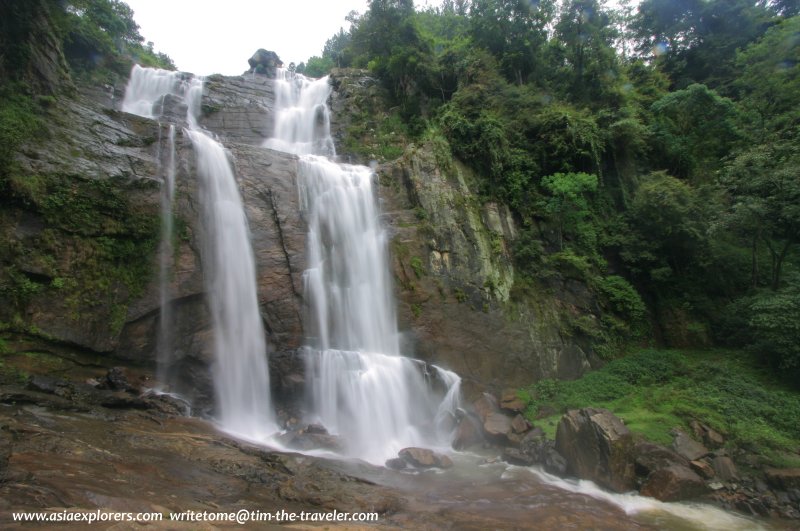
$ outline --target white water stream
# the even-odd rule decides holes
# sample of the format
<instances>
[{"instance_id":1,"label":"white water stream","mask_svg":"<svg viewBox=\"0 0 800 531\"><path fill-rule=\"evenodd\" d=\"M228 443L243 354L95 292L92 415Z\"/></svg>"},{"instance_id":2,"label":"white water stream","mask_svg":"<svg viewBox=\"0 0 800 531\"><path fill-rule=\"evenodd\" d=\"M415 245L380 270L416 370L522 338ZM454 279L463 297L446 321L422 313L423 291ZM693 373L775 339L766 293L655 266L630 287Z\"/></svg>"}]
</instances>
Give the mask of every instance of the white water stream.
<instances>
[{"instance_id":1,"label":"white water stream","mask_svg":"<svg viewBox=\"0 0 800 531\"><path fill-rule=\"evenodd\" d=\"M265 143L265 147L298 154L298 184L301 208L308 225L308 267L304 274L304 290L310 311L307 329L313 330L306 349L306 376L310 398L310 420L319 422L346 442L348 454L378 464L397 455L400 449L410 446L449 446L449 423L443 420L457 407L459 378L454 373L438 368L429 369L424 363L404 357L400 350L388 250L388 236L381 223L372 170L367 167L335 163L327 102L331 89L327 77L315 81L280 69L275 83L276 103L274 137Z\"/></svg>"},{"instance_id":2,"label":"white water stream","mask_svg":"<svg viewBox=\"0 0 800 531\"><path fill-rule=\"evenodd\" d=\"M187 108L185 134L192 142L196 156L196 173L199 180L204 234L202 245L203 270L213 327L215 362L213 368L213 379L217 403L217 414L223 429L250 439L262 439L276 430L270 392L265 335L258 306L255 264L246 216L234 174L223 146L200 128L197 121L202 94L202 80L182 73L139 67L133 67L121 110L156 119L163 113L164 98L169 94L182 98ZM169 327L168 275L162 265L162 339L159 374L168 374L172 347L167 343L170 333L164 328ZM163 239L172 238L172 200L174 193L174 173L167 171L162 197L166 203L162 208ZM162 253L172 253L172 245L162 241ZM171 135L172 159L174 168L174 136ZM162 255L162 264L170 259Z\"/></svg>"}]
</instances>

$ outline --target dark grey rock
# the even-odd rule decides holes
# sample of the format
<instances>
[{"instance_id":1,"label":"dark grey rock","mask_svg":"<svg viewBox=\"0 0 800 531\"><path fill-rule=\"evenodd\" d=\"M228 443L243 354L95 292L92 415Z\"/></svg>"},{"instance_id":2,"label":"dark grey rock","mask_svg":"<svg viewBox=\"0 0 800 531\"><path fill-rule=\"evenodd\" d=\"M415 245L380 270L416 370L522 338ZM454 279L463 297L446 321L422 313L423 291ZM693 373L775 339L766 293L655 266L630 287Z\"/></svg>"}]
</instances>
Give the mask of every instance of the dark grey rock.
<instances>
[{"instance_id":1,"label":"dark grey rock","mask_svg":"<svg viewBox=\"0 0 800 531\"><path fill-rule=\"evenodd\" d=\"M401 458L391 458L386 461L385 464L386 467L393 470L401 470L407 468L407 464L405 460Z\"/></svg>"},{"instance_id":2,"label":"dark grey rock","mask_svg":"<svg viewBox=\"0 0 800 531\"><path fill-rule=\"evenodd\" d=\"M276 74L276 69L282 67L283 63L275 52L262 49L258 49L248 61L251 71L256 74L264 75L270 78L274 78Z\"/></svg>"},{"instance_id":3,"label":"dark grey rock","mask_svg":"<svg viewBox=\"0 0 800 531\"><path fill-rule=\"evenodd\" d=\"M502 459L510 464L522 466L531 466L537 462L532 456L527 454L516 448L509 448L503 448Z\"/></svg>"},{"instance_id":4,"label":"dark grey rock","mask_svg":"<svg viewBox=\"0 0 800 531\"><path fill-rule=\"evenodd\" d=\"M716 456L711 461L711 466L712 466L717 478L721 481L731 481L740 477L736 467L732 460L726 456Z\"/></svg>"},{"instance_id":5,"label":"dark grey rock","mask_svg":"<svg viewBox=\"0 0 800 531\"><path fill-rule=\"evenodd\" d=\"M691 438L689 435L682 431L678 430L674 430L673 434L672 449L677 453L690 461L697 460L709 454L709 450L704 446Z\"/></svg>"},{"instance_id":6,"label":"dark grey rock","mask_svg":"<svg viewBox=\"0 0 800 531\"><path fill-rule=\"evenodd\" d=\"M437 453L429 449L414 447L411 447L400 450L398 454L399 458L403 460L409 465L420 468L430 468L434 467L441 468L449 468L453 466L453 462L448 456Z\"/></svg>"},{"instance_id":7,"label":"dark grey rock","mask_svg":"<svg viewBox=\"0 0 800 531\"><path fill-rule=\"evenodd\" d=\"M679 501L698 497L708 492L708 488L702 478L685 466L679 465L671 465L658 469L650 475L640 491L642 495L656 498L662 501Z\"/></svg>"},{"instance_id":8,"label":"dark grey rock","mask_svg":"<svg viewBox=\"0 0 800 531\"><path fill-rule=\"evenodd\" d=\"M557 430L555 448L566 460L568 472L582 479L590 479L602 486L618 492L631 491L635 485L634 460L635 456L633 439L630 432L619 419L607 410L595 408L585 408L578 410L570 410L561 418Z\"/></svg>"}]
</instances>

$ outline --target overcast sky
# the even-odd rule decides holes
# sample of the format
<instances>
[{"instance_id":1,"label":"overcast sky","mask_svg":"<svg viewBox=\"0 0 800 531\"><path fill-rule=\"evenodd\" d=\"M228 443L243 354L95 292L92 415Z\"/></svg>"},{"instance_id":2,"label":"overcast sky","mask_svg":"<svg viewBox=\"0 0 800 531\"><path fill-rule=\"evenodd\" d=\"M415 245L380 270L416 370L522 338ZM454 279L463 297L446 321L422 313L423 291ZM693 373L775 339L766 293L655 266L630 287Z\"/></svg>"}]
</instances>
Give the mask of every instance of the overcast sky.
<instances>
[{"instance_id":1,"label":"overcast sky","mask_svg":"<svg viewBox=\"0 0 800 531\"><path fill-rule=\"evenodd\" d=\"M154 43L155 49L170 56L180 70L202 75L217 73L228 75L239 75L249 68L246 60L259 48L275 51L285 64L305 62L312 55L320 55L325 42L342 27L348 28L349 24L344 19L352 9L363 14L366 10L367 0L205 0L124 0L134 12L134 19L139 24L141 36ZM415 5L425 5L425 0L416 0ZM439 5L435 0L428 1Z\"/></svg>"}]
</instances>

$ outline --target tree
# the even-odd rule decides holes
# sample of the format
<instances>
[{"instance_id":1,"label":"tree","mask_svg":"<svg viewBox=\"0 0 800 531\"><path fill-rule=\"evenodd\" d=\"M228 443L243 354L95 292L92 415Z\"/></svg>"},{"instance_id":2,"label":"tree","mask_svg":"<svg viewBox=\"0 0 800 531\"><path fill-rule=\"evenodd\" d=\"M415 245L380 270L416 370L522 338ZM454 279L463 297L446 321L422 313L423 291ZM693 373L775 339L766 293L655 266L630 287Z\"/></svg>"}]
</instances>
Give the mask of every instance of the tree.
<instances>
[{"instance_id":1,"label":"tree","mask_svg":"<svg viewBox=\"0 0 800 531\"><path fill-rule=\"evenodd\" d=\"M314 56L309 58L305 64L301 63L303 67L301 71L298 67L294 68L296 72L301 73L309 77L316 78L320 78L328 74L333 66L333 62L330 58L326 58L317 56Z\"/></svg>"},{"instance_id":2,"label":"tree","mask_svg":"<svg viewBox=\"0 0 800 531\"><path fill-rule=\"evenodd\" d=\"M350 66L352 60L350 48L351 34L340 27L339 31L326 41L322 53L322 57L330 59L336 67L345 67Z\"/></svg>"},{"instance_id":3,"label":"tree","mask_svg":"<svg viewBox=\"0 0 800 531\"><path fill-rule=\"evenodd\" d=\"M508 80L522 84L542 69L543 60L542 55L547 38L546 29L552 18L554 6L552 0L541 0L537 2L530 2L523 0L473 0L470 9L471 35L475 44L484 48L496 57L502 71Z\"/></svg>"},{"instance_id":4,"label":"tree","mask_svg":"<svg viewBox=\"0 0 800 531\"><path fill-rule=\"evenodd\" d=\"M772 22L773 12L760 0L643 0L634 21L634 30L638 43L638 51L645 56L654 58L671 78L676 88L684 88L694 83L704 83L727 94L729 84L735 77L734 61L737 50L756 40Z\"/></svg>"},{"instance_id":5,"label":"tree","mask_svg":"<svg viewBox=\"0 0 800 531\"><path fill-rule=\"evenodd\" d=\"M746 108L755 113L758 118L760 129L759 134L762 141L770 134L792 129L800 123L800 47L797 43L797 36L800 32L800 15L786 20L769 29L760 41L751 45L737 55L737 64L743 73L736 82L736 86Z\"/></svg>"},{"instance_id":6,"label":"tree","mask_svg":"<svg viewBox=\"0 0 800 531\"><path fill-rule=\"evenodd\" d=\"M791 249L800 242L800 149L796 140L755 146L736 157L727 167L720 182L729 194L729 207L723 219L724 225L747 237L752 250L752 271L753 283L757 284L759 270L758 263L758 243L763 242L770 253L770 286L774 291L780 288L785 262Z\"/></svg>"},{"instance_id":7,"label":"tree","mask_svg":"<svg viewBox=\"0 0 800 531\"><path fill-rule=\"evenodd\" d=\"M721 97L714 91L703 85L694 84L685 89L669 93L650 106L653 117L651 128L654 144L653 159L657 167L665 169L676 176L702 182L708 182L715 171L719 168L721 159L728 154L733 147L742 140L743 136L738 126L741 119L738 110L730 99Z\"/></svg>"},{"instance_id":8,"label":"tree","mask_svg":"<svg viewBox=\"0 0 800 531\"><path fill-rule=\"evenodd\" d=\"M581 172L579 173L557 173L543 178L541 182L542 187L549 193L549 197L543 200L543 210L557 222L558 230L559 249L563 250L563 242L565 230L578 235L581 231L581 226L589 215L590 211L589 197L597 191L598 183L597 176Z\"/></svg>"},{"instance_id":9,"label":"tree","mask_svg":"<svg viewBox=\"0 0 800 531\"><path fill-rule=\"evenodd\" d=\"M749 348L764 357L774 369L785 375L789 375L789 380L798 385L800 373L800 317L800 284L794 283L785 289L778 292L772 291L758 294L751 299L748 322L751 341Z\"/></svg>"},{"instance_id":10,"label":"tree","mask_svg":"<svg viewBox=\"0 0 800 531\"><path fill-rule=\"evenodd\" d=\"M613 42L618 36L608 12L604 11L597 0L571 0L566 6L555 27L554 55L573 99L583 103L593 103L598 106L608 102L616 87L620 85L621 72L617 62Z\"/></svg>"},{"instance_id":11,"label":"tree","mask_svg":"<svg viewBox=\"0 0 800 531\"><path fill-rule=\"evenodd\" d=\"M382 79L401 106L401 112L407 120L420 111L420 97L429 90L429 71L433 60L429 43L422 37L416 24L413 0L370 0L368 11L354 22L351 32L351 47L353 54L353 64L357 66L366 66Z\"/></svg>"},{"instance_id":12,"label":"tree","mask_svg":"<svg viewBox=\"0 0 800 531\"><path fill-rule=\"evenodd\" d=\"M634 272L645 282L657 285L668 284L677 277L684 276L703 261L701 257L705 253L707 240L707 221L703 203L695 190L689 184L663 172L657 172L647 176L636 192L627 215L629 228L631 234L620 254Z\"/></svg>"}]
</instances>

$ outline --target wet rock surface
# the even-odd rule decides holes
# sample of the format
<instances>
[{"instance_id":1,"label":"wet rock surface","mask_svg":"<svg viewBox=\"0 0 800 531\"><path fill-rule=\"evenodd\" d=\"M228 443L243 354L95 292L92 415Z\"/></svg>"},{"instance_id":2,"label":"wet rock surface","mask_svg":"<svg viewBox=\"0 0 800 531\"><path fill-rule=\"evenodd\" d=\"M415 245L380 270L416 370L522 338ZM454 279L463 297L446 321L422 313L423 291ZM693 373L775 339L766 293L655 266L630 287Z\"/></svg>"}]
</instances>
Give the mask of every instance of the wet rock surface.
<instances>
[{"instance_id":1,"label":"wet rock surface","mask_svg":"<svg viewBox=\"0 0 800 531\"><path fill-rule=\"evenodd\" d=\"M397 456L405 462L405 463L414 467L423 468L431 468L433 467L446 469L453 466L452 460L447 456L433 451L429 449L413 447L401 449Z\"/></svg>"},{"instance_id":2,"label":"wet rock surface","mask_svg":"<svg viewBox=\"0 0 800 531\"><path fill-rule=\"evenodd\" d=\"M702 478L687 467L682 465L670 465L659 469L650 474L640 491L642 495L654 497L662 501L675 501L696 498L708 492L708 488Z\"/></svg>"},{"instance_id":3,"label":"wet rock surface","mask_svg":"<svg viewBox=\"0 0 800 531\"><path fill-rule=\"evenodd\" d=\"M287 430L286 432L278 436L277 439L280 443L288 447L302 451L314 450L319 449L328 450L341 453L345 449L344 442L339 437L329 434L327 430L321 426L312 424Z\"/></svg>"},{"instance_id":4,"label":"wet rock surface","mask_svg":"<svg viewBox=\"0 0 800 531\"><path fill-rule=\"evenodd\" d=\"M11 510L93 510L146 512L195 511L235 511L242 508L251 510L376 511L385 516L394 513L404 505L401 498L390 490L329 469L324 460L275 452L227 437L204 421L171 415L155 410L111 410L93 406L85 413L53 410L46 401L0 406L0 475L4 480L0 487L0 523L7 523Z\"/></svg>"},{"instance_id":5,"label":"wet rock surface","mask_svg":"<svg viewBox=\"0 0 800 531\"><path fill-rule=\"evenodd\" d=\"M201 125L218 135L221 141L226 144L230 142L252 145L260 145L272 135L273 128L272 113L274 108L275 98L273 81L265 76L245 73L241 76L225 76L215 75L205 78L200 120Z\"/></svg>"},{"instance_id":6,"label":"wet rock surface","mask_svg":"<svg viewBox=\"0 0 800 531\"><path fill-rule=\"evenodd\" d=\"M380 520L367 526L330 525L326 528L358 529L395 528L479 530L484 529L535 529L569 527L616 530L653 528L646 523L631 520L617 507L541 484L532 474L505 480L474 480L445 475L465 465L484 477L481 468L460 463L440 474L424 466L411 474L368 465L329 460L275 451L230 437L203 420L179 416L154 406L146 409L106 408L92 401L0 385L0 527L13 527L11 511L78 512L110 511L129 512L233 512L243 509L250 511L377 512ZM156 529L198 529L198 523L176 524L165 521L147 526ZM427 462L427 449L408 449ZM319 436L320 428L306 425L305 431ZM76 382L64 381L59 387L79 387ZM162 398L137 397L149 404ZM94 524L97 529L128 529ZM98 394L115 393L89 386ZM218 524L208 523L203 528L218 529ZM259 529L273 529L268 525L258 524Z\"/></svg>"},{"instance_id":7,"label":"wet rock surface","mask_svg":"<svg viewBox=\"0 0 800 531\"><path fill-rule=\"evenodd\" d=\"M603 486L617 492L632 491L635 485L634 460L634 441L630 432L621 421L607 410L595 408L568 411L560 420L557 430L555 448L566 459L568 472L584 479L590 479Z\"/></svg>"},{"instance_id":8,"label":"wet rock surface","mask_svg":"<svg viewBox=\"0 0 800 531\"><path fill-rule=\"evenodd\" d=\"M443 365L469 379L500 389L510 386L522 386L541 378L576 378L598 363L593 354L574 342L565 341L560 331L559 311L573 303L522 297L511 302L511 293L514 288L514 271L510 253L517 231L513 217L507 207L491 203L481 204L470 184L475 180L469 170L456 162L447 168L440 166L432 146L422 145L409 150L398 160L379 166L380 192L392 237L392 265L396 280L400 329L408 331L405 350L417 357ZM512 408L521 405L512 401L506 404Z\"/></svg>"},{"instance_id":9,"label":"wet rock surface","mask_svg":"<svg viewBox=\"0 0 800 531\"><path fill-rule=\"evenodd\" d=\"M675 430L673 434L672 449L677 453L690 461L699 459L709 454L709 450L704 446L690 437L689 435L679 430Z\"/></svg>"}]
</instances>

